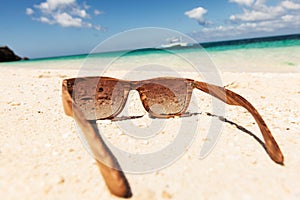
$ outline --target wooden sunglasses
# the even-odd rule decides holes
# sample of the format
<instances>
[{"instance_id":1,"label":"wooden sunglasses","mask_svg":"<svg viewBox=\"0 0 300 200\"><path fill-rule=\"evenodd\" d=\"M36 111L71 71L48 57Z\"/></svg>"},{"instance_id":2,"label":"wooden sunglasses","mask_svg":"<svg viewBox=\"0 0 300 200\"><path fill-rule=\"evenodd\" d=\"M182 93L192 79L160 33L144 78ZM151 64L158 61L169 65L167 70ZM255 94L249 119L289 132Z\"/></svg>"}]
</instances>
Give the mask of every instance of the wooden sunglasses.
<instances>
[{"instance_id":1,"label":"wooden sunglasses","mask_svg":"<svg viewBox=\"0 0 300 200\"><path fill-rule=\"evenodd\" d=\"M184 115L189 105L193 89L198 89L213 96L229 105L241 106L248 110L252 115L257 123L264 138L266 150L272 160L277 163L283 165L284 161L284 157L279 147L266 124L256 109L243 97L225 88L211 84L190 79L169 77L162 77L138 81L130 81L107 77L82 77L78 78L64 79L62 85L62 99L65 114L74 118L81 129L94 156L101 173L111 193L117 196L127 198L132 196L131 190L128 182L117 160L106 145L98 132L97 128L92 121L104 119L113 119L122 111L126 103L130 90L137 90L145 110L153 117L162 118L170 118Z\"/></svg>"}]
</instances>

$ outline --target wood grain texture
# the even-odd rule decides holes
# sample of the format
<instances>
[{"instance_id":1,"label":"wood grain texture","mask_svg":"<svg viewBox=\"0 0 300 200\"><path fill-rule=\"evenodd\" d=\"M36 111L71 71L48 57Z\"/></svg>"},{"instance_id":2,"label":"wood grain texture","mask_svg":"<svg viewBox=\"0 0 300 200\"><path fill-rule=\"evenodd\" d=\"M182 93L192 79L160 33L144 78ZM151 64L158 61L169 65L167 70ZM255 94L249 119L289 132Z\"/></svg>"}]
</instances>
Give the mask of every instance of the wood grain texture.
<instances>
[{"instance_id":1,"label":"wood grain texture","mask_svg":"<svg viewBox=\"0 0 300 200\"><path fill-rule=\"evenodd\" d=\"M74 104L72 99L69 93L68 88L67 81L63 81L62 94L63 104L65 113L69 116L73 117L81 129L97 163L99 169L105 181L107 186L111 193L119 197L128 198L132 196L131 189L129 184L124 174L121 170L121 168L117 160L106 145L98 132L96 124L91 121L87 121L84 116L80 109Z\"/></svg>"},{"instance_id":2,"label":"wood grain texture","mask_svg":"<svg viewBox=\"0 0 300 200\"><path fill-rule=\"evenodd\" d=\"M277 143L271 133L269 129L261 116L258 112L246 99L230 90L214 85L202 82L194 81L194 87L217 98L230 105L242 106L250 112L256 121L260 129L264 139L267 151L272 160L277 163L283 165L284 163L284 157Z\"/></svg>"}]
</instances>

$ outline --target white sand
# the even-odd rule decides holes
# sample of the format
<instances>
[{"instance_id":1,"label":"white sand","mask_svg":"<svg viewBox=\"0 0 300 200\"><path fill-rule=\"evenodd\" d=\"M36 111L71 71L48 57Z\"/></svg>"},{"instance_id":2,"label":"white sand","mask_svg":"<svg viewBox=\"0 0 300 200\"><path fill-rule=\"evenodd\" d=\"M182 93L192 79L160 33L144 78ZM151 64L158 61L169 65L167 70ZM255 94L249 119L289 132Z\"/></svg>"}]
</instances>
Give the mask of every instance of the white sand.
<instances>
[{"instance_id":1,"label":"white sand","mask_svg":"<svg viewBox=\"0 0 300 200\"><path fill-rule=\"evenodd\" d=\"M300 161L299 153L300 149L300 73L295 73L298 69L294 67L292 71L276 68L276 73L262 72L234 72L222 71L222 77L224 85L231 84L228 88L242 95L254 105L264 118L280 147L285 157L285 166L281 166L273 162L260 144L252 137L228 123L223 122L222 134L216 146L209 156L201 161L198 156L205 137L211 117L204 114L200 115L200 123L199 132L190 149L186 151L183 157L170 166L153 173L138 175L126 174L131 186L133 194L132 199L298 199L300 195L300 175L299 171ZM63 78L76 76L79 71L72 69L48 69L43 65L42 69L30 68L24 68L24 62L13 66L9 64L0 64L1 87L0 106L1 117L0 124L0 199L118 199L109 193L92 157L88 154L79 139L73 119L64 115L61 100L61 82ZM227 111L224 117L242 126L261 138L261 134L251 115L243 108L227 106ZM201 107L203 112L211 112L208 98L204 95ZM118 142L118 138L112 135L110 140ZM152 143L144 142L144 146L148 146ZM222 58L218 57L216 62L221 62ZM194 93L202 96L201 92Z\"/></svg>"}]
</instances>

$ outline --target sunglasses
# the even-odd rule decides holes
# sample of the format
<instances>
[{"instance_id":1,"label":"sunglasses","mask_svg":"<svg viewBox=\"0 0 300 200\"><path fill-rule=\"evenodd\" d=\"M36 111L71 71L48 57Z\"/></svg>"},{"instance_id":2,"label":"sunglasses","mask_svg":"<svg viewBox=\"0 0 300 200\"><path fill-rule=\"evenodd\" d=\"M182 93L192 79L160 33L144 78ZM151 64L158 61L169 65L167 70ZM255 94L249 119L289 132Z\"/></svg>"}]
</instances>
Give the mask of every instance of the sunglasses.
<instances>
[{"instance_id":1,"label":"sunglasses","mask_svg":"<svg viewBox=\"0 0 300 200\"><path fill-rule=\"evenodd\" d=\"M160 118L171 118L177 116L182 116L185 114L191 99L193 89L198 89L213 96L229 105L241 106L248 110L252 115L257 123L264 138L266 150L272 160L279 164L283 164L284 158L279 147L266 124L256 109L242 96L222 87L190 79L167 77L162 77L139 81L130 81L107 77L84 77L78 78L64 79L62 85L62 97L65 114L74 118L84 134L94 156L101 173L102 174L109 189L114 195L122 197L128 197L132 196L129 184L123 172L116 169L121 169L117 160L105 144L98 132L96 125L92 121L104 119L114 119L124 109L130 90L137 90L143 106L151 117Z\"/></svg>"}]
</instances>

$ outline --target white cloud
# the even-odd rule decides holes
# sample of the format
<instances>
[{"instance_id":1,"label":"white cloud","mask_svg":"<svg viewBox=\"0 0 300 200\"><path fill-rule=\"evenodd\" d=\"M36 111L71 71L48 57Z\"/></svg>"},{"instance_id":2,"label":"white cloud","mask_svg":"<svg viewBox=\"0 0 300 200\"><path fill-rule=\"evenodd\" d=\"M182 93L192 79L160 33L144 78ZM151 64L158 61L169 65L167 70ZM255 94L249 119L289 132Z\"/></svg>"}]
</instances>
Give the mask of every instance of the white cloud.
<instances>
[{"instance_id":1,"label":"white cloud","mask_svg":"<svg viewBox=\"0 0 300 200\"><path fill-rule=\"evenodd\" d=\"M41 18L37 19L38 21L49 24L54 24L54 22L49 20L47 17L39 17Z\"/></svg>"},{"instance_id":2,"label":"white cloud","mask_svg":"<svg viewBox=\"0 0 300 200\"><path fill-rule=\"evenodd\" d=\"M263 6L265 7L260 7L260 9L254 9L250 10L248 9L244 9L242 14L231 15L230 18L232 20L251 21L260 21L273 19L281 15L284 11L284 9L283 8L278 6L276 7L267 7Z\"/></svg>"},{"instance_id":3,"label":"white cloud","mask_svg":"<svg viewBox=\"0 0 300 200\"><path fill-rule=\"evenodd\" d=\"M94 13L95 15L99 15L103 13L102 12L96 9L95 8Z\"/></svg>"},{"instance_id":4,"label":"white cloud","mask_svg":"<svg viewBox=\"0 0 300 200\"><path fill-rule=\"evenodd\" d=\"M88 12L90 6L85 3L79 4L74 0L46 0L37 5L33 5L33 8L27 8L26 11L27 15L31 15L33 20L52 25L56 24L62 27L90 28L94 28L96 30L100 30L98 25L90 23L90 20L92 20L91 16ZM100 15L100 10L99 13Z\"/></svg>"},{"instance_id":5,"label":"white cloud","mask_svg":"<svg viewBox=\"0 0 300 200\"><path fill-rule=\"evenodd\" d=\"M95 28L95 29L99 31L101 30L105 30L104 29L102 26L98 25L97 25L93 27Z\"/></svg>"},{"instance_id":6,"label":"white cloud","mask_svg":"<svg viewBox=\"0 0 300 200\"><path fill-rule=\"evenodd\" d=\"M264 7L266 3L267 0L256 0L255 5L254 3L254 7L257 7L258 8L262 6Z\"/></svg>"},{"instance_id":7,"label":"white cloud","mask_svg":"<svg viewBox=\"0 0 300 200\"><path fill-rule=\"evenodd\" d=\"M60 13L56 15L54 15L54 18L56 22L57 23L63 27L82 27L83 23L82 24L82 19L80 18L75 18L70 15L67 13Z\"/></svg>"},{"instance_id":8,"label":"white cloud","mask_svg":"<svg viewBox=\"0 0 300 200\"><path fill-rule=\"evenodd\" d=\"M229 0L229 2L236 3L240 5L242 5L251 6L254 2L254 0Z\"/></svg>"},{"instance_id":9,"label":"white cloud","mask_svg":"<svg viewBox=\"0 0 300 200\"><path fill-rule=\"evenodd\" d=\"M201 25L206 25L207 23L207 22L204 17L204 16L208 11L202 7L198 7L196 8L195 8L191 10L184 13L187 16L192 19L198 20L196 21Z\"/></svg>"},{"instance_id":10,"label":"white cloud","mask_svg":"<svg viewBox=\"0 0 300 200\"><path fill-rule=\"evenodd\" d=\"M251 1L243 0L228 0L228 2L232 2L240 5L241 7L240 13L234 13L229 17L231 23L228 23L225 19L224 22L215 26L205 27L193 34L194 37L201 36L200 40L221 40L225 38L233 38L259 34L278 32L285 32L288 30L300 31L300 0L288 0L278 1L278 3L270 5L270 3L266 0L255 0Z\"/></svg>"},{"instance_id":11,"label":"white cloud","mask_svg":"<svg viewBox=\"0 0 300 200\"><path fill-rule=\"evenodd\" d=\"M284 15L286 16L282 16L282 20L286 22L290 22L294 20L294 16L290 15Z\"/></svg>"},{"instance_id":12,"label":"white cloud","mask_svg":"<svg viewBox=\"0 0 300 200\"><path fill-rule=\"evenodd\" d=\"M239 14L234 14L230 16L230 20L235 21L239 21L252 22L257 21L274 20L281 19L281 17L287 14L288 14L289 10L293 10L295 11L300 10L300 4L296 3L295 2L291 0L287 0L281 1L278 5L274 6L268 6L266 3L268 2L265 0L256 0L254 4L252 6L243 9L243 13ZM241 0L239 0L229 0L229 2L233 2L238 3L236 2ZM300 12L296 12L291 15L299 15Z\"/></svg>"},{"instance_id":13,"label":"white cloud","mask_svg":"<svg viewBox=\"0 0 300 200\"><path fill-rule=\"evenodd\" d=\"M296 10L300 9L300 4L287 0L285 2L284 0L281 4L284 8L292 10Z\"/></svg>"},{"instance_id":14,"label":"white cloud","mask_svg":"<svg viewBox=\"0 0 300 200\"><path fill-rule=\"evenodd\" d=\"M73 0L46 0L46 2L43 2L38 5L35 5L35 7L40 9L44 12L50 12L55 10L60 7L64 7L75 3L77 1Z\"/></svg>"},{"instance_id":15,"label":"white cloud","mask_svg":"<svg viewBox=\"0 0 300 200\"><path fill-rule=\"evenodd\" d=\"M74 8L72 12L72 14L73 14L82 18L89 18L90 17L88 13L87 14L86 10L82 9Z\"/></svg>"},{"instance_id":16,"label":"white cloud","mask_svg":"<svg viewBox=\"0 0 300 200\"><path fill-rule=\"evenodd\" d=\"M29 8L26 9L26 14L29 15L35 14L34 13L33 9Z\"/></svg>"}]
</instances>

